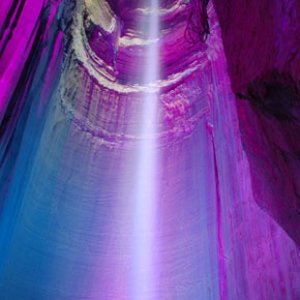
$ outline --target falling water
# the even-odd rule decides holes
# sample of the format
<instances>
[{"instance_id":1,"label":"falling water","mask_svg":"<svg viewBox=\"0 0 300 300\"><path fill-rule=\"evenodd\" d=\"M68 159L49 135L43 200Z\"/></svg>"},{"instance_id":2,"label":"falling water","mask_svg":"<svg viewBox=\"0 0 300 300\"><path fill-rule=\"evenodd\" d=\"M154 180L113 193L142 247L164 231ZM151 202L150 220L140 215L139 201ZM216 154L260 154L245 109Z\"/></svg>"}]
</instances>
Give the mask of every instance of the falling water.
<instances>
[{"instance_id":1,"label":"falling water","mask_svg":"<svg viewBox=\"0 0 300 300\"><path fill-rule=\"evenodd\" d=\"M156 115L158 103L158 94L155 88L155 83L158 78L159 70L159 59L158 30L159 32L158 0L151 0L149 14L149 27L144 30L147 32L147 37L150 42L146 54L146 62L144 67L143 65L144 82L151 87L151 92L145 94L141 100L143 102L141 114L141 128L140 135L143 137L138 148L137 161L137 168L136 191L134 199L135 203L134 218L134 227L133 258L134 262L133 275L133 294L131 299L136 300L148 300L152 297L155 272L154 267L155 222L155 214L157 202L157 190L155 174L157 166L156 139L155 140L156 126Z\"/></svg>"}]
</instances>

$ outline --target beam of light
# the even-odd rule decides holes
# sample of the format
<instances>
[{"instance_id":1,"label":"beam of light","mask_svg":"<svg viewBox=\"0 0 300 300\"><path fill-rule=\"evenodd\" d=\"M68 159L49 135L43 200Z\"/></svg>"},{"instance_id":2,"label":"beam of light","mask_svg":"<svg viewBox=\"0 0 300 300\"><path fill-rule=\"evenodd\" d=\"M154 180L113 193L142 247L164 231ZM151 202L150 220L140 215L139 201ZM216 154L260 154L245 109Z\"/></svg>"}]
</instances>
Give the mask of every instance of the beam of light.
<instances>
[{"instance_id":1,"label":"beam of light","mask_svg":"<svg viewBox=\"0 0 300 300\"><path fill-rule=\"evenodd\" d=\"M141 113L141 122L140 135L144 137L139 144L137 156L136 189L134 197L134 221L133 262L132 294L130 299L135 300L144 300L153 299L155 276L156 271L154 266L155 260L154 256L155 236L156 229L155 226L157 199L157 182L155 174L157 169L157 163L156 142L155 135L157 131L156 124L156 118L158 103L158 92L152 92L144 95L142 101L143 105ZM152 41L147 49L146 56L146 62L144 67L144 80L145 84L154 85L159 76L159 45L158 41L159 33L159 9L158 0L151 0L149 18L149 28L146 28L147 36Z\"/></svg>"}]
</instances>

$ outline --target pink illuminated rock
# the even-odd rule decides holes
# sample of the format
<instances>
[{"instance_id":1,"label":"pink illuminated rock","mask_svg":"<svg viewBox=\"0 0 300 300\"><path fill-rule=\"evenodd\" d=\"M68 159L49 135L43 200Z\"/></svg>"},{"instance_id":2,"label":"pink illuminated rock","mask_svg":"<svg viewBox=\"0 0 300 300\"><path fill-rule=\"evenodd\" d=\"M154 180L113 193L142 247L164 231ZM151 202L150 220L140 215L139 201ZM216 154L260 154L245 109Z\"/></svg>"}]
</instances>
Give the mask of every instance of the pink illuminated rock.
<instances>
[{"instance_id":1,"label":"pink illuminated rock","mask_svg":"<svg viewBox=\"0 0 300 300\"><path fill-rule=\"evenodd\" d=\"M300 82L300 60L299 41L300 27L299 20L300 6L299 1L261 1L257 2L231 1L227 2L215 0L214 2L219 17L227 60L233 89L237 96L238 114L241 128L243 144L249 160L254 194L258 204L273 217L295 241L299 246L300 242L300 175L299 171L300 163L299 157L300 145L299 141L300 133Z\"/></svg>"}]
</instances>

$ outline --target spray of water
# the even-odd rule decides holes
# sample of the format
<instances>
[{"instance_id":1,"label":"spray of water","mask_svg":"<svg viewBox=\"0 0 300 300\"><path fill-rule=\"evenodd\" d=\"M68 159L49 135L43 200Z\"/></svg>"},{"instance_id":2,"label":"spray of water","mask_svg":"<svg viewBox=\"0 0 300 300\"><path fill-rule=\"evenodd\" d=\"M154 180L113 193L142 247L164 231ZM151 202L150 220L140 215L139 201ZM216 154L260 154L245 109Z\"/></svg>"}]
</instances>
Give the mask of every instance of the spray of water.
<instances>
[{"instance_id":1,"label":"spray of water","mask_svg":"<svg viewBox=\"0 0 300 300\"><path fill-rule=\"evenodd\" d=\"M146 300L153 299L153 292L155 280L155 260L154 256L155 238L155 234L156 230L155 226L157 199L157 182L155 174L157 169L157 151L155 135L157 130L156 125L156 118L158 103L158 92L152 92L144 95L143 100L143 105L141 113L141 134L143 138L138 149L137 160L138 158L135 201L134 224L134 249L133 258L134 262L132 300ZM158 42L159 30L159 0L151 0L149 18L149 26L146 30L148 38L152 41L147 49L147 56L145 66L143 66L144 80L145 84L154 85L159 76L159 46Z\"/></svg>"}]
</instances>

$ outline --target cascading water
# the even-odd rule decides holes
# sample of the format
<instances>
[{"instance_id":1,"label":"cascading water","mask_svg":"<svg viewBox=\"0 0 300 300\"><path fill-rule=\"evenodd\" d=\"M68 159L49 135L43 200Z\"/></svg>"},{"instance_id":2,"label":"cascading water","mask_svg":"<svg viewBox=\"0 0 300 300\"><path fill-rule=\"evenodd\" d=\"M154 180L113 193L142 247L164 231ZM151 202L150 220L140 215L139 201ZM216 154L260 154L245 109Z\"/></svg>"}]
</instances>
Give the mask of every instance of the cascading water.
<instances>
[{"instance_id":1,"label":"cascading water","mask_svg":"<svg viewBox=\"0 0 300 300\"><path fill-rule=\"evenodd\" d=\"M299 299L299 249L282 228L256 204L247 159L241 143L236 112L236 100L231 88L219 25L212 1L202 0L65 0L61 1L19 0L5 0L0 5L0 46L0 116L1 120L0 135L0 300L182 300ZM231 25L232 5L243 1L216 1L222 14L231 16L222 19L227 48L233 42L232 52L236 53L242 38L229 40L228 32L240 29ZM263 0L259 5L254 1L247 1L244 22L239 14L235 17L238 22L248 24L253 8L261 7L258 16L265 11L266 3L273 8L273 1ZM252 147L265 159L257 145L251 118L245 119ZM243 38L243 52L249 51L248 40ZM239 76L240 70L237 64L232 70ZM292 11L288 8L292 1L287 1L285 12ZM260 173L253 169L259 181Z\"/></svg>"},{"instance_id":2,"label":"cascading water","mask_svg":"<svg viewBox=\"0 0 300 300\"><path fill-rule=\"evenodd\" d=\"M156 83L159 79L159 0L151 0L147 11L147 17L149 20L146 24L144 29L145 33L145 37L148 42L146 50L145 64L141 66L143 79L144 84L149 87L149 92L145 92L140 99L142 103L139 115L140 119L140 126L139 135L142 137L138 144L135 167L136 179L136 186L134 194L134 203L133 240L132 244L133 248L132 292L131 299L136 300L144 300L153 299L153 292L158 271L155 268L159 267L155 259L155 248L156 222L157 217L156 215L159 199L158 190L157 169L159 166L158 161L157 144L157 117L159 102L159 92Z\"/></svg>"}]
</instances>

